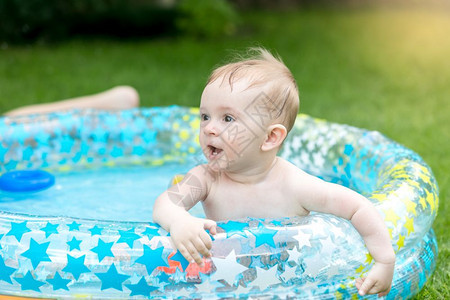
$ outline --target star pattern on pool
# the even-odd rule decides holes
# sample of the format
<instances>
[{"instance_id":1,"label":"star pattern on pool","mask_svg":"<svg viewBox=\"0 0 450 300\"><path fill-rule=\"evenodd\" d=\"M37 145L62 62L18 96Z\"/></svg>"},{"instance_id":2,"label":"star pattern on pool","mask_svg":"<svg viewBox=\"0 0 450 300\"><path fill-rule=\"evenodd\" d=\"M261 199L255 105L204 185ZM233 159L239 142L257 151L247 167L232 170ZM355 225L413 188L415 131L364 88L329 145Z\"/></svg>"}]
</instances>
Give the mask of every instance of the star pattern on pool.
<instances>
[{"instance_id":1,"label":"star pattern on pool","mask_svg":"<svg viewBox=\"0 0 450 300\"><path fill-rule=\"evenodd\" d=\"M71 223L66 225L68 226L70 231L79 231L80 229L80 225L82 225L74 221Z\"/></svg>"},{"instance_id":2,"label":"star pattern on pool","mask_svg":"<svg viewBox=\"0 0 450 300\"><path fill-rule=\"evenodd\" d=\"M186 268L189 266L189 262L184 257L181 253L182 252L177 251L175 254L170 257L169 256L169 260L174 261L176 261L180 263L181 269L182 271L187 269Z\"/></svg>"},{"instance_id":3,"label":"star pattern on pool","mask_svg":"<svg viewBox=\"0 0 450 300\"><path fill-rule=\"evenodd\" d=\"M67 253L67 258L68 262L65 268L62 269L62 271L72 274L77 281L82 273L87 273L91 272L89 268L85 265L85 259L86 255L83 255L77 258L74 257L68 254Z\"/></svg>"},{"instance_id":4,"label":"star pattern on pool","mask_svg":"<svg viewBox=\"0 0 450 300\"><path fill-rule=\"evenodd\" d=\"M19 282L21 286L21 290L32 290L38 292L40 292L40 287L44 285L45 285L45 283L37 280L35 279L34 278L30 271L28 271L24 277L20 278L13 278L18 282Z\"/></svg>"},{"instance_id":5,"label":"star pattern on pool","mask_svg":"<svg viewBox=\"0 0 450 300\"><path fill-rule=\"evenodd\" d=\"M96 225L95 226L89 229L89 232L90 230L92 236L99 235L101 235L102 231L102 229Z\"/></svg>"},{"instance_id":6,"label":"star pattern on pool","mask_svg":"<svg viewBox=\"0 0 450 300\"><path fill-rule=\"evenodd\" d=\"M152 286L147 283L144 277L141 277L141 278L138 283L134 284L126 284L125 286L129 289L131 290L130 296L143 295L141 296L149 297L151 292L160 288L156 286Z\"/></svg>"},{"instance_id":7,"label":"star pattern on pool","mask_svg":"<svg viewBox=\"0 0 450 300\"><path fill-rule=\"evenodd\" d=\"M227 221L227 222L220 225L220 228L224 229L226 232L227 238L229 238L235 235L241 236L243 237L247 237L246 233L243 230L249 227L247 223L243 222L231 221Z\"/></svg>"},{"instance_id":8,"label":"star pattern on pool","mask_svg":"<svg viewBox=\"0 0 450 300\"><path fill-rule=\"evenodd\" d=\"M248 269L242 265L237 262L236 255L234 249L224 258L217 258L213 257L212 260L217 270L212 274L211 279L217 281L222 279L226 281L228 284L233 285L237 279L236 278L238 275Z\"/></svg>"},{"instance_id":9,"label":"star pattern on pool","mask_svg":"<svg viewBox=\"0 0 450 300\"><path fill-rule=\"evenodd\" d=\"M6 266L4 261L2 257L0 257L0 280L2 280L8 283L12 284L11 277L11 276L15 271L17 269L10 267Z\"/></svg>"},{"instance_id":10,"label":"star pattern on pool","mask_svg":"<svg viewBox=\"0 0 450 300\"><path fill-rule=\"evenodd\" d=\"M60 290L69 291L75 282L88 282L93 275L100 280L100 290L115 290L128 293L132 296L150 297L165 291L164 286L186 283L191 265L178 251L169 250L161 238L159 227L148 226L139 231L133 228L117 231L115 239L110 238L110 242L106 242L100 237L96 238L96 242L83 244L83 236L88 233L92 238L103 230L96 225L80 230L81 224L74 221L66 225L71 237L66 243L69 251L79 250L78 255L66 254L67 263L57 272L47 271L46 265L53 261L48 252L51 243L64 231L64 227L48 222L35 229L45 233L40 238L30 237L28 248L21 252L19 262L20 270L13 267L0 256L0 280L8 284L18 283L23 291L41 292L43 286L48 285L54 291ZM293 234L287 234L274 229L273 221L266 223L253 220L254 226L239 222L220 224L222 229L239 230L242 234L229 234L230 239L238 237L244 242L241 249L251 249L251 247L278 247L279 234L290 238L294 244L286 251L287 257L284 268L280 270L267 259L257 256L252 258L250 264L241 265L234 249L223 257L212 257L211 261L214 265L207 275L200 273L201 284L196 284L197 288L183 289L183 295L199 295L209 288L214 290L227 284L235 287L236 295L243 295L242 292L262 291L281 284L292 284L298 276L305 275L314 280L323 276L335 276L340 273L342 264L334 265L327 269L321 260L314 256L302 255L300 251L307 253L319 245L327 249L331 249L332 239L330 234L331 230L324 226L316 234L299 230ZM114 258L120 253L112 251L114 247L124 248L128 247L132 253L139 253L131 264L143 267L146 272L145 276L130 275L119 270ZM18 242L24 240L25 234L32 233L35 227L28 222L11 222L10 228L2 234L0 238L12 238ZM111 258L104 271L91 271L90 264L92 254L101 262L107 257ZM414 231L412 218L407 218L405 226L411 235ZM361 265L354 269L356 273L367 272L367 266ZM404 247L405 236L401 235L397 243L399 248ZM346 237L342 232L336 229L336 235L333 239ZM175 267L175 273L166 273L162 270L170 270L171 266ZM134 242L144 237L148 238L146 242L142 239L143 244ZM252 269L254 278L246 276ZM245 282L246 289L238 282ZM339 224L334 219L330 224ZM419 280L425 281L423 275ZM431 272L431 266L427 265Z\"/></svg>"},{"instance_id":11,"label":"star pattern on pool","mask_svg":"<svg viewBox=\"0 0 450 300\"><path fill-rule=\"evenodd\" d=\"M136 263L142 264L146 267L148 275L152 274L155 269L159 266L169 266L165 259L162 257L164 257L163 253L164 249L164 247L160 247L155 249L151 249L148 245L144 245L143 250L144 248L144 252L143 255L136 260Z\"/></svg>"},{"instance_id":12,"label":"star pattern on pool","mask_svg":"<svg viewBox=\"0 0 450 300\"><path fill-rule=\"evenodd\" d=\"M99 262L101 262L106 256L113 257L114 257L114 255L111 250L111 248L114 243L114 242L107 243L105 242L100 238L99 238L97 246L91 249L91 251L97 253Z\"/></svg>"},{"instance_id":13,"label":"star pattern on pool","mask_svg":"<svg viewBox=\"0 0 450 300\"><path fill-rule=\"evenodd\" d=\"M141 238L141 236L135 233L133 228L132 228L128 230L119 230L120 237L118 241L115 243L125 243L131 248L133 248L133 244L135 240L137 240Z\"/></svg>"},{"instance_id":14,"label":"star pattern on pool","mask_svg":"<svg viewBox=\"0 0 450 300\"><path fill-rule=\"evenodd\" d=\"M19 242L21 241L22 237L25 233L31 232L31 231L27 226L27 221L25 221L20 223L12 222L11 223L11 229L5 234L8 236L10 235L15 237Z\"/></svg>"},{"instance_id":15,"label":"star pattern on pool","mask_svg":"<svg viewBox=\"0 0 450 300\"><path fill-rule=\"evenodd\" d=\"M274 237L278 232L278 230L270 229L272 228L267 227L261 223L258 226L258 227L250 229L249 232L253 234L255 237L255 248L256 248L262 245L268 245L272 247L276 247L274 239Z\"/></svg>"},{"instance_id":16,"label":"star pattern on pool","mask_svg":"<svg viewBox=\"0 0 450 300\"><path fill-rule=\"evenodd\" d=\"M45 237L47 238L52 234L57 234L58 232L57 227L58 229L59 224L53 224L49 222L47 222L46 226L40 229L45 232Z\"/></svg>"},{"instance_id":17,"label":"star pattern on pool","mask_svg":"<svg viewBox=\"0 0 450 300\"><path fill-rule=\"evenodd\" d=\"M116 268L115 264L111 264L111 265L107 272L105 273L95 273L96 276L100 279L102 283L101 286L101 290L104 290L110 288L116 289L120 291L122 291L122 283L130 277L129 275L119 274Z\"/></svg>"},{"instance_id":18,"label":"star pattern on pool","mask_svg":"<svg viewBox=\"0 0 450 300\"><path fill-rule=\"evenodd\" d=\"M36 242L32 237L30 241L29 249L23 253L21 255L30 259L34 268L36 268L40 262L51 261L47 253L47 250L49 246L50 242L48 242L40 244Z\"/></svg>"},{"instance_id":19,"label":"star pattern on pool","mask_svg":"<svg viewBox=\"0 0 450 300\"><path fill-rule=\"evenodd\" d=\"M57 271L52 279L48 279L47 282L48 282L53 286L53 290L57 290L62 289L69 291L69 288L66 286L73 280L62 278L58 271Z\"/></svg>"},{"instance_id":20,"label":"star pattern on pool","mask_svg":"<svg viewBox=\"0 0 450 300\"><path fill-rule=\"evenodd\" d=\"M67 243L69 247L69 251L76 250L81 250L80 247L80 245L82 241L81 240L77 240L74 236L71 241L67 242Z\"/></svg>"}]
</instances>

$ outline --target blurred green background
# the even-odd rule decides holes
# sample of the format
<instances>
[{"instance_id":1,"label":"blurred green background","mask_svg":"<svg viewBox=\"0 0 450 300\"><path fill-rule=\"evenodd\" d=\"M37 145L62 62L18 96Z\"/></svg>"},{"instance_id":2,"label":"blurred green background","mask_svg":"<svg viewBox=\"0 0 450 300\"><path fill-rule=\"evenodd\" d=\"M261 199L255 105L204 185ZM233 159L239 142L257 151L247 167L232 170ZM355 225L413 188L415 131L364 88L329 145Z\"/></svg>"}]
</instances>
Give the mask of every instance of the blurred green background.
<instances>
[{"instance_id":1,"label":"blurred green background","mask_svg":"<svg viewBox=\"0 0 450 300\"><path fill-rule=\"evenodd\" d=\"M174 104L196 106L209 73L217 65L225 62L236 52L241 53L250 46L263 46L279 54L296 77L300 90L301 112L329 120L379 131L419 153L432 168L440 186L440 204L438 216L433 226L438 236L439 256L435 273L416 299L450 299L449 213L450 157L450 5L439 1L383 1L381 5L371 1L308 1L283 0L274 5L271 1L257 0L212 1L208 0L153 1L97 0L70 1L54 0L0 0L0 113L27 104L47 102L99 92L117 85L131 85L140 92L142 107Z\"/></svg>"}]
</instances>

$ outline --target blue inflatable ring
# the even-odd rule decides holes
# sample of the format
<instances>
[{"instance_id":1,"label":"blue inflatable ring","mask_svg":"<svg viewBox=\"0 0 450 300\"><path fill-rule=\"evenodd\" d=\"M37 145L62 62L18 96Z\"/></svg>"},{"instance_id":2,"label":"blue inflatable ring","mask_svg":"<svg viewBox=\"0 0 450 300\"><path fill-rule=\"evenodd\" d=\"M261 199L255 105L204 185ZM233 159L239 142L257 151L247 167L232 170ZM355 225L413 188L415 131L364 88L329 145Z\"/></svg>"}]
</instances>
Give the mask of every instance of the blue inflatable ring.
<instances>
[{"instance_id":1,"label":"blue inflatable ring","mask_svg":"<svg viewBox=\"0 0 450 300\"><path fill-rule=\"evenodd\" d=\"M11 192L33 192L43 190L48 188L54 185L55 179L53 175L43 170L18 170L16 171L10 171L5 173L0 176L0 190Z\"/></svg>"},{"instance_id":2,"label":"blue inflatable ring","mask_svg":"<svg viewBox=\"0 0 450 300\"><path fill-rule=\"evenodd\" d=\"M173 246L169 234L156 224L149 222L102 221L58 216L39 216L0 211L0 294L40 298L138 299L233 298L359 299L354 279L363 276L374 263L358 233L348 221L326 214L311 214L306 217L271 220L257 219L233 220L219 224L220 230L213 242L212 258L206 260L204 269L188 263ZM409 299L419 292L434 271L438 249L435 235L431 227L438 209L438 186L430 168L417 154L378 133L300 115L279 155L311 173L355 189L372 201L387 225L396 256L393 286L386 299ZM116 165L182 163L189 159L198 159L201 150L198 143L199 115L198 109L178 107L163 107L114 112L91 111L76 111L20 118L0 118L0 172L29 169L46 169L54 174L60 170L107 167ZM376 294L366 297L376 299Z\"/></svg>"}]
</instances>

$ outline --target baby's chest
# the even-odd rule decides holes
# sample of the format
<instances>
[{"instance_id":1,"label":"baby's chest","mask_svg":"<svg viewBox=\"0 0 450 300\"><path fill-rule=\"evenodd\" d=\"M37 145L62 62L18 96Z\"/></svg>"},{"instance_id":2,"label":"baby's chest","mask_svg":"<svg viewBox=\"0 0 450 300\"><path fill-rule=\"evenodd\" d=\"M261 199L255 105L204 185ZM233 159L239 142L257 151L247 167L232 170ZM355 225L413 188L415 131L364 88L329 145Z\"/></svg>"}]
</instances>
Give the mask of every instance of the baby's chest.
<instances>
[{"instance_id":1,"label":"baby's chest","mask_svg":"<svg viewBox=\"0 0 450 300\"><path fill-rule=\"evenodd\" d=\"M215 188L214 193L209 196L204 204L205 211L220 219L230 219L250 217L265 218L270 218L285 217L295 215L298 209L294 199L290 196L283 193L282 189L272 186L267 188L261 187L240 187L223 185Z\"/></svg>"}]
</instances>

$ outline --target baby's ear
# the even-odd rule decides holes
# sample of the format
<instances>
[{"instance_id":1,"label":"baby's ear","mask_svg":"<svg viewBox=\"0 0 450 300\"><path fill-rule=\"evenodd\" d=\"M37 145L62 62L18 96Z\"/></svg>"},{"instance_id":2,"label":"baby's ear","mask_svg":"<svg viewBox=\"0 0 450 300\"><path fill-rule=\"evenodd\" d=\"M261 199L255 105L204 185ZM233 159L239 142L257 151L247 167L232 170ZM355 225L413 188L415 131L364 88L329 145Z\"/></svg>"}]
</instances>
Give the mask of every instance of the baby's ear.
<instances>
[{"instance_id":1,"label":"baby's ear","mask_svg":"<svg viewBox=\"0 0 450 300\"><path fill-rule=\"evenodd\" d=\"M278 149L283 142L287 135L287 129L281 124L275 124L268 127L266 139L264 141L261 147L262 152L263 151L269 151L273 149Z\"/></svg>"}]
</instances>

